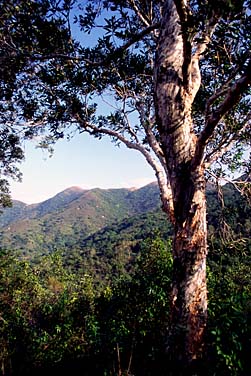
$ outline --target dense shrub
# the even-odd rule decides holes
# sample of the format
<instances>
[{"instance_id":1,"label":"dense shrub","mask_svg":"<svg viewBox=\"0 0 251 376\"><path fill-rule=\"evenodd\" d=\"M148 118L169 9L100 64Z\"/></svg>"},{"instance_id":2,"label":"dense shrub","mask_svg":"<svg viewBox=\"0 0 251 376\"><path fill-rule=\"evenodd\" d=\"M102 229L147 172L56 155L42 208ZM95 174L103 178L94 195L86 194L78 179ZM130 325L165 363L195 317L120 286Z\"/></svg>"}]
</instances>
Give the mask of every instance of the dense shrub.
<instances>
[{"instance_id":1,"label":"dense shrub","mask_svg":"<svg viewBox=\"0 0 251 376\"><path fill-rule=\"evenodd\" d=\"M99 278L93 279L93 270L81 270L75 273L65 267L59 253L42 257L39 263L31 264L13 257L8 253L0 251L0 375L5 376L19 376L53 374L67 370L75 375L157 375L168 375L168 365L166 359L165 348L169 322L169 301L172 266L171 244L156 236L141 243L131 273L119 265L114 275L112 271L102 283ZM210 244L208 268L209 292L209 319L207 341L207 355L203 375L224 375L228 376L247 375L251 367L249 351L250 346L251 316L250 241L243 242L215 242Z\"/></svg>"}]
</instances>

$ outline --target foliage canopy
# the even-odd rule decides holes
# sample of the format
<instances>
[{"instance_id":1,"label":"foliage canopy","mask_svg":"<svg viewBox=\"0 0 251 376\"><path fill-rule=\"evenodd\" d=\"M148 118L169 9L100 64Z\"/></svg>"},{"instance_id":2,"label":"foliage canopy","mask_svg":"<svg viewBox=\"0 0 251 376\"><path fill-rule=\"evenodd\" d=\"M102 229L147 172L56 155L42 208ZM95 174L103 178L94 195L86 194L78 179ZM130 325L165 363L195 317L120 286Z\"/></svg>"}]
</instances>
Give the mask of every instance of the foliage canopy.
<instances>
[{"instance_id":1,"label":"foliage canopy","mask_svg":"<svg viewBox=\"0 0 251 376\"><path fill-rule=\"evenodd\" d=\"M1 19L1 120L2 127L10 124L27 127L26 136L40 132L45 133L43 146L67 135L71 136L76 128L80 132L87 132L97 137L108 135L117 143L124 142L128 147L142 152L157 174L161 171L165 176L154 102L154 65L164 1L91 1L81 2L69 0L60 2L52 1L1 1L1 6L3 13ZM221 7L217 2L217 7L209 2L189 1L187 17L181 21L187 36L187 54L201 53L200 59L201 85L193 104L194 133L202 139L208 138L204 159L208 166L217 160L213 170L223 176L227 164L231 171L249 172L250 162L247 151L250 145L250 94L247 76L250 71L250 1L235 2L221 1ZM177 10L182 6L183 1L176 1Z\"/></svg>"}]
</instances>

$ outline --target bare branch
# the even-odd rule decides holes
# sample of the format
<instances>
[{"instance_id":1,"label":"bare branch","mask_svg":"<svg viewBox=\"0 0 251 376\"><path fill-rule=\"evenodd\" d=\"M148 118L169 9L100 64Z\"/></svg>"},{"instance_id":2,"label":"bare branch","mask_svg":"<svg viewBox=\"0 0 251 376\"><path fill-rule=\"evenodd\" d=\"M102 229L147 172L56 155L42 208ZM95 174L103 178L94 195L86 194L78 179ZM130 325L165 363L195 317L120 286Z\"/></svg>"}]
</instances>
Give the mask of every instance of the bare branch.
<instances>
[{"instance_id":1,"label":"bare branch","mask_svg":"<svg viewBox=\"0 0 251 376\"><path fill-rule=\"evenodd\" d=\"M145 115L143 106L142 104L138 102L137 104L137 101L135 105L139 114L141 123L144 128L147 139L147 140L149 144L156 156L159 160L165 171L166 175L167 176L168 176L167 167L163 151L160 146L160 145L155 136L152 130L152 123L151 119L145 119Z\"/></svg>"},{"instance_id":2,"label":"bare branch","mask_svg":"<svg viewBox=\"0 0 251 376\"><path fill-rule=\"evenodd\" d=\"M123 51L127 49L137 42L141 40L144 36L148 35L151 31L155 31L154 30L159 28L160 27L160 23L159 22L151 25L150 25L137 34L136 34L127 42L123 45L119 47L118 47L117 51Z\"/></svg>"},{"instance_id":3,"label":"bare branch","mask_svg":"<svg viewBox=\"0 0 251 376\"><path fill-rule=\"evenodd\" d=\"M130 4L132 8L136 13L140 19L147 27L150 26L150 20L146 17L147 16L143 14L137 5L134 0L129 0L129 4Z\"/></svg>"},{"instance_id":4,"label":"bare branch","mask_svg":"<svg viewBox=\"0 0 251 376\"><path fill-rule=\"evenodd\" d=\"M251 188L250 175L248 175L244 181L236 180L231 182L234 186L241 194L243 196L245 196L249 203L250 205L251 203Z\"/></svg>"},{"instance_id":5,"label":"bare branch","mask_svg":"<svg viewBox=\"0 0 251 376\"><path fill-rule=\"evenodd\" d=\"M205 117L208 118L210 114L210 111L211 107L216 100L227 93L232 82L236 77L240 70L240 69L239 65L231 74L227 80L222 87L215 91L215 93L207 100L205 108Z\"/></svg>"},{"instance_id":6,"label":"bare branch","mask_svg":"<svg viewBox=\"0 0 251 376\"><path fill-rule=\"evenodd\" d=\"M210 152L210 156L205 158L205 167L208 168L212 163L216 162L216 160L222 156L227 152L233 147L236 140L233 136L224 146L224 143L220 146L211 153Z\"/></svg>"},{"instance_id":7,"label":"bare branch","mask_svg":"<svg viewBox=\"0 0 251 376\"><path fill-rule=\"evenodd\" d=\"M220 178L213 173L212 171L208 171L208 174L212 176L215 180L218 188L223 185L218 183L220 179L222 183L223 181L227 183L232 184L235 189L243 196L245 196L249 203L251 203L251 185L250 174L247 174L243 181L243 176L241 178L233 179L235 180L226 177L226 176ZM221 200L224 207L224 201L223 196L221 190Z\"/></svg>"},{"instance_id":8,"label":"bare branch","mask_svg":"<svg viewBox=\"0 0 251 376\"><path fill-rule=\"evenodd\" d=\"M165 171L162 166L156 160L143 144L137 142L133 142L129 140L118 132L110 129L104 128L100 128L92 124L87 123L83 121L76 115L76 119L81 126L82 126L83 130L93 134L100 134L107 135L116 139L123 143L127 148L136 150L140 152L145 158L148 163L153 169L155 173L158 183L160 190L160 194L163 207L164 211L168 214L172 222L174 217L173 215L174 211L173 206L172 191L166 175Z\"/></svg>"},{"instance_id":9,"label":"bare branch","mask_svg":"<svg viewBox=\"0 0 251 376\"><path fill-rule=\"evenodd\" d=\"M212 135L217 125L223 116L235 106L239 101L241 96L247 89L250 85L251 81L251 60L246 68L245 72L243 74L233 85L229 87L223 100L215 110L212 110L208 117L206 119L206 124L199 137L197 141L195 155L193 159L193 166L197 166L201 162L206 145L209 139Z\"/></svg>"},{"instance_id":10,"label":"bare branch","mask_svg":"<svg viewBox=\"0 0 251 376\"><path fill-rule=\"evenodd\" d=\"M137 136L130 123L128 116L126 112L123 113L126 124L126 128L128 132L133 139L135 139L135 142L138 143L139 141Z\"/></svg>"},{"instance_id":11,"label":"bare branch","mask_svg":"<svg viewBox=\"0 0 251 376\"><path fill-rule=\"evenodd\" d=\"M145 129L147 137L148 142L155 154L158 158L165 169L166 169L166 163L164 158L164 154L160 146L160 145L150 127L145 127Z\"/></svg>"},{"instance_id":12,"label":"bare branch","mask_svg":"<svg viewBox=\"0 0 251 376\"><path fill-rule=\"evenodd\" d=\"M205 161L206 167L208 167L227 152L233 147L236 141L241 134L246 131L246 130L250 125L251 115L251 111L245 120L244 124L240 130L240 131L233 134L227 139L229 140L224 139L219 145L206 156Z\"/></svg>"}]
</instances>

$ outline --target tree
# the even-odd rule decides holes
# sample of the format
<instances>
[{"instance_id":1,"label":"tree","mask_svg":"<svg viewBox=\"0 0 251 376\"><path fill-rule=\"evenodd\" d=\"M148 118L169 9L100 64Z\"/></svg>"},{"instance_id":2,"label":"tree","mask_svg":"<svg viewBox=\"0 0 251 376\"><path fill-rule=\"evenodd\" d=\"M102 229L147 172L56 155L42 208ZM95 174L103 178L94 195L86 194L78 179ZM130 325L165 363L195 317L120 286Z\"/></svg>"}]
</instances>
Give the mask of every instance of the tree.
<instances>
[{"instance_id":1,"label":"tree","mask_svg":"<svg viewBox=\"0 0 251 376\"><path fill-rule=\"evenodd\" d=\"M32 78L27 70L21 75L16 75L12 99L17 103L18 115L14 122L29 127L29 132L45 131L43 145L49 145L65 135L69 137L77 129L81 133L86 132L98 138L108 135L116 144L124 143L128 148L140 151L155 171L159 185L163 209L172 221L174 229L173 252L173 281L171 305L172 318L168 346L177 367L188 371L203 352L203 341L207 319L207 294L206 277L207 233L205 187L207 177L221 177L237 168L239 172L250 174L250 162L247 153L250 142L250 93L251 71L250 48L250 1L237 1L222 0L216 4L208 1L165 0L112 0L90 0L83 3L69 0L67 4L67 21L64 25L68 28L66 47L63 51L36 47L27 51L16 45L13 52L25 56L33 73ZM78 25L80 33L75 33ZM245 180L243 187L249 185ZM110 114L107 108L110 102Z\"/></svg>"},{"instance_id":2,"label":"tree","mask_svg":"<svg viewBox=\"0 0 251 376\"><path fill-rule=\"evenodd\" d=\"M67 36L68 31L65 25L67 18L67 2L61 2L60 6L56 1L50 1L0 0L1 11L0 20L0 133L0 206L10 206L11 202L9 193L9 183L7 178L11 178L20 180L21 175L17 165L24 157L21 140L30 136L30 132L24 132L19 126L20 114L18 110L22 101L22 97L26 90L25 80L31 78L34 73L33 56L34 50L37 52L42 50L43 53L63 51L64 45L69 39ZM23 106L22 116L25 117L34 110L32 101ZM18 88L20 91L20 98L16 97L16 92Z\"/></svg>"}]
</instances>

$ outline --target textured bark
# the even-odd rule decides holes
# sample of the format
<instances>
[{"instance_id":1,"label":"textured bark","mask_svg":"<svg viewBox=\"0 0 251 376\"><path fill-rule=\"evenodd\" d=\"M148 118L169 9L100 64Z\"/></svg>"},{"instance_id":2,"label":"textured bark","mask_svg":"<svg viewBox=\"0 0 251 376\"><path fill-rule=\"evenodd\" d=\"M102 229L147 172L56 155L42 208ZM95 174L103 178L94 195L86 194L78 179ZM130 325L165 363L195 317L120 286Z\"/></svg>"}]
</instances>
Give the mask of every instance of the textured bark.
<instances>
[{"instance_id":1,"label":"textured bark","mask_svg":"<svg viewBox=\"0 0 251 376\"><path fill-rule=\"evenodd\" d=\"M206 208L204 176L203 171L198 171L191 174L191 182L184 186L184 199L179 203L183 202L183 211L182 220L177 220L175 224L175 234L173 248L174 263L172 296L171 307L171 321L172 325L171 330L171 336L169 346L170 353L181 369L185 368L190 368L191 364L202 356L203 350L203 340L207 317L207 297L206 274L207 239L206 216ZM179 204L179 212L181 209ZM189 192L187 197L186 192Z\"/></svg>"},{"instance_id":2,"label":"textured bark","mask_svg":"<svg viewBox=\"0 0 251 376\"><path fill-rule=\"evenodd\" d=\"M184 368L189 375L189 369L192 363L201 356L203 345L203 338L207 316L206 260L207 248L206 207L205 190L204 167L200 160L195 161L197 144L198 140L194 133L191 112L192 104L200 83L199 67L193 59L189 51L187 38L184 45L184 34L182 37L182 25L174 1L168 0L165 4L155 64L155 100L156 114L163 152L166 160L173 201L175 233L173 247L174 268L171 310L171 330L168 347L176 368L175 374L184 373Z\"/></svg>"}]
</instances>

